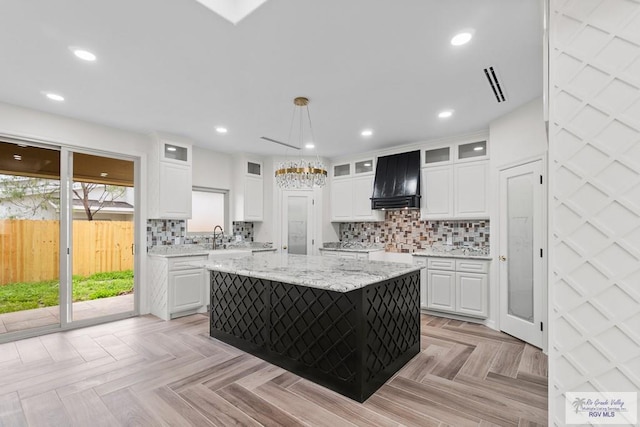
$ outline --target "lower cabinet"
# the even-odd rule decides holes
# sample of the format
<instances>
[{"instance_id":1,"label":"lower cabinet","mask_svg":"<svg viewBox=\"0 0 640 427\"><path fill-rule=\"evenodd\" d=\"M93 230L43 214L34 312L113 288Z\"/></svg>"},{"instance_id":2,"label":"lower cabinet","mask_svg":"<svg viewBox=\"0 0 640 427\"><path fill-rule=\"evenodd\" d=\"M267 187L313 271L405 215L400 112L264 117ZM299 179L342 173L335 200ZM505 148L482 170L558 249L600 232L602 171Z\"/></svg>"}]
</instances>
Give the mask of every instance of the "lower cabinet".
<instances>
[{"instance_id":1,"label":"lower cabinet","mask_svg":"<svg viewBox=\"0 0 640 427\"><path fill-rule=\"evenodd\" d=\"M170 271L168 275L169 304L169 315L174 318L178 314L200 309L207 304L203 290L203 284L206 284L206 270L201 268L193 269L177 271Z\"/></svg>"},{"instance_id":2,"label":"lower cabinet","mask_svg":"<svg viewBox=\"0 0 640 427\"><path fill-rule=\"evenodd\" d=\"M342 251L338 250L333 250L329 251L325 250L321 250L321 255L327 257L331 257L345 259L369 260L369 253L367 252Z\"/></svg>"},{"instance_id":3,"label":"lower cabinet","mask_svg":"<svg viewBox=\"0 0 640 427\"><path fill-rule=\"evenodd\" d=\"M199 312L206 312L208 301L208 271L203 268L194 267L189 263L207 260L207 255L197 255L193 256L165 257L149 257L149 268L151 313L164 320L175 318Z\"/></svg>"},{"instance_id":4,"label":"lower cabinet","mask_svg":"<svg viewBox=\"0 0 640 427\"><path fill-rule=\"evenodd\" d=\"M486 318L488 314L488 275L489 261L485 260L447 258L435 257L414 257L414 264L426 266L421 273L421 307L425 309L475 317Z\"/></svg>"},{"instance_id":5,"label":"lower cabinet","mask_svg":"<svg viewBox=\"0 0 640 427\"><path fill-rule=\"evenodd\" d=\"M427 307L430 309L450 311L456 311L456 273L452 271L427 270Z\"/></svg>"},{"instance_id":6,"label":"lower cabinet","mask_svg":"<svg viewBox=\"0 0 640 427\"><path fill-rule=\"evenodd\" d=\"M455 311L462 314L480 317L488 317L488 312L487 302L488 300L488 275L484 274L463 272L456 272L455 284L456 298Z\"/></svg>"}]
</instances>

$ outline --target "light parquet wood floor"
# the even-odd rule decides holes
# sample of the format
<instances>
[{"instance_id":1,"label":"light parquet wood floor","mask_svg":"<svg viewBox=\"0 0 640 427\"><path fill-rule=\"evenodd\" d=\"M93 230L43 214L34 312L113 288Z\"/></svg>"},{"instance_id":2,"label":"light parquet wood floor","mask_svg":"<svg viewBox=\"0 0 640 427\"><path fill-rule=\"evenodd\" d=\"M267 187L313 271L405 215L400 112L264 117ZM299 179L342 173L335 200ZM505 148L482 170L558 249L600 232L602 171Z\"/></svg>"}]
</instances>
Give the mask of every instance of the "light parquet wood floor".
<instances>
[{"instance_id":1,"label":"light parquet wood floor","mask_svg":"<svg viewBox=\"0 0 640 427\"><path fill-rule=\"evenodd\" d=\"M251 426L469 426L534 426L547 424L547 359L539 350L502 333L475 324L423 315L421 319L422 352L362 405L218 341L208 338L208 318L201 314L165 322L149 315L0 345L0 426L216 426L244 425Z\"/></svg>"}]
</instances>

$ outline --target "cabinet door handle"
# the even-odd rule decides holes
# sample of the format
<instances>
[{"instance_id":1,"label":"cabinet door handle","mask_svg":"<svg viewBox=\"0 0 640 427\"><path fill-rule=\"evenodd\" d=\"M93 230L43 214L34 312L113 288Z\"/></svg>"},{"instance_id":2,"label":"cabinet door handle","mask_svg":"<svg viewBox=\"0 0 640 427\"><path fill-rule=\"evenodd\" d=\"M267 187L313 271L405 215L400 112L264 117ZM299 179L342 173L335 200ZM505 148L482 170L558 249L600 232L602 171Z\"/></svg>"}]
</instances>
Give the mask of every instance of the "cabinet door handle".
<instances>
[{"instance_id":1,"label":"cabinet door handle","mask_svg":"<svg viewBox=\"0 0 640 427\"><path fill-rule=\"evenodd\" d=\"M501 255L500 257L499 255L499 260L502 261L506 261L507 259L505 256Z\"/></svg>"},{"instance_id":2,"label":"cabinet door handle","mask_svg":"<svg viewBox=\"0 0 640 427\"><path fill-rule=\"evenodd\" d=\"M282 247L285 251L287 248L286 244L285 246Z\"/></svg>"}]
</instances>

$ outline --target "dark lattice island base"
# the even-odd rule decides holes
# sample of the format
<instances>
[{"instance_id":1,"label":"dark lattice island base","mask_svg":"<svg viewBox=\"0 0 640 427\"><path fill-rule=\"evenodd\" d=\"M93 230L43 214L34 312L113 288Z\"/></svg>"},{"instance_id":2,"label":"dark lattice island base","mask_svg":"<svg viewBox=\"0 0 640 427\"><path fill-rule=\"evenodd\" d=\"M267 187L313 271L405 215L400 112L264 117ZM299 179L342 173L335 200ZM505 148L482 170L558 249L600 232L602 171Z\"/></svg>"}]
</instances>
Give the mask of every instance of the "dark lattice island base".
<instances>
[{"instance_id":1,"label":"dark lattice island base","mask_svg":"<svg viewBox=\"0 0 640 427\"><path fill-rule=\"evenodd\" d=\"M357 401L363 402L397 371L419 352L420 344L419 300L419 271L413 272L348 292L338 292L226 273L211 271L210 335L216 338Z\"/></svg>"}]
</instances>

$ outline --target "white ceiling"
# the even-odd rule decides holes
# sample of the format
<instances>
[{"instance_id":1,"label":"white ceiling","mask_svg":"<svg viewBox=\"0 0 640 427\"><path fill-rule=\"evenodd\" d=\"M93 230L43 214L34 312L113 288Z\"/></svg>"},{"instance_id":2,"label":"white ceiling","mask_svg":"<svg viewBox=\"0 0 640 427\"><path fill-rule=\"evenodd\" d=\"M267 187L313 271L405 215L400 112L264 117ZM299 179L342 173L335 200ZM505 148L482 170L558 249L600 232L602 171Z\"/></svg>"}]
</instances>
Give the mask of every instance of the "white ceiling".
<instances>
[{"instance_id":1,"label":"white ceiling","mask_svg":"<svg viewBox=\"0 0 640 427\"><path fill-rule=\"evenodd\" d=\"M487 129L490 121L542 94L542 0L268 0L235 25L193 0L2 0L0 7L0 101L140 132L161 131L188 136L197 145L224 152L243 151L264 154L285 154L281 146L259 139L262 135L288 142L294 96L308 96L318 155L332 157ZM482 70L487 66L495 67L508 101L498 105ZM469 44L455 48L448 42L460 29L474 29L475 36ZM70 53L69 46L84 47L99 56L94 63L81 62ZM59 92L67 99L60 104L46 99L41 91ZM443 109L455 109L454 117L444 120L436 116ZM372 128L375 134L367 139L359 134L363 128ZM225 126L230 131L224 135L216 133L215 126Z\"/></svg>"}]
</instances>

